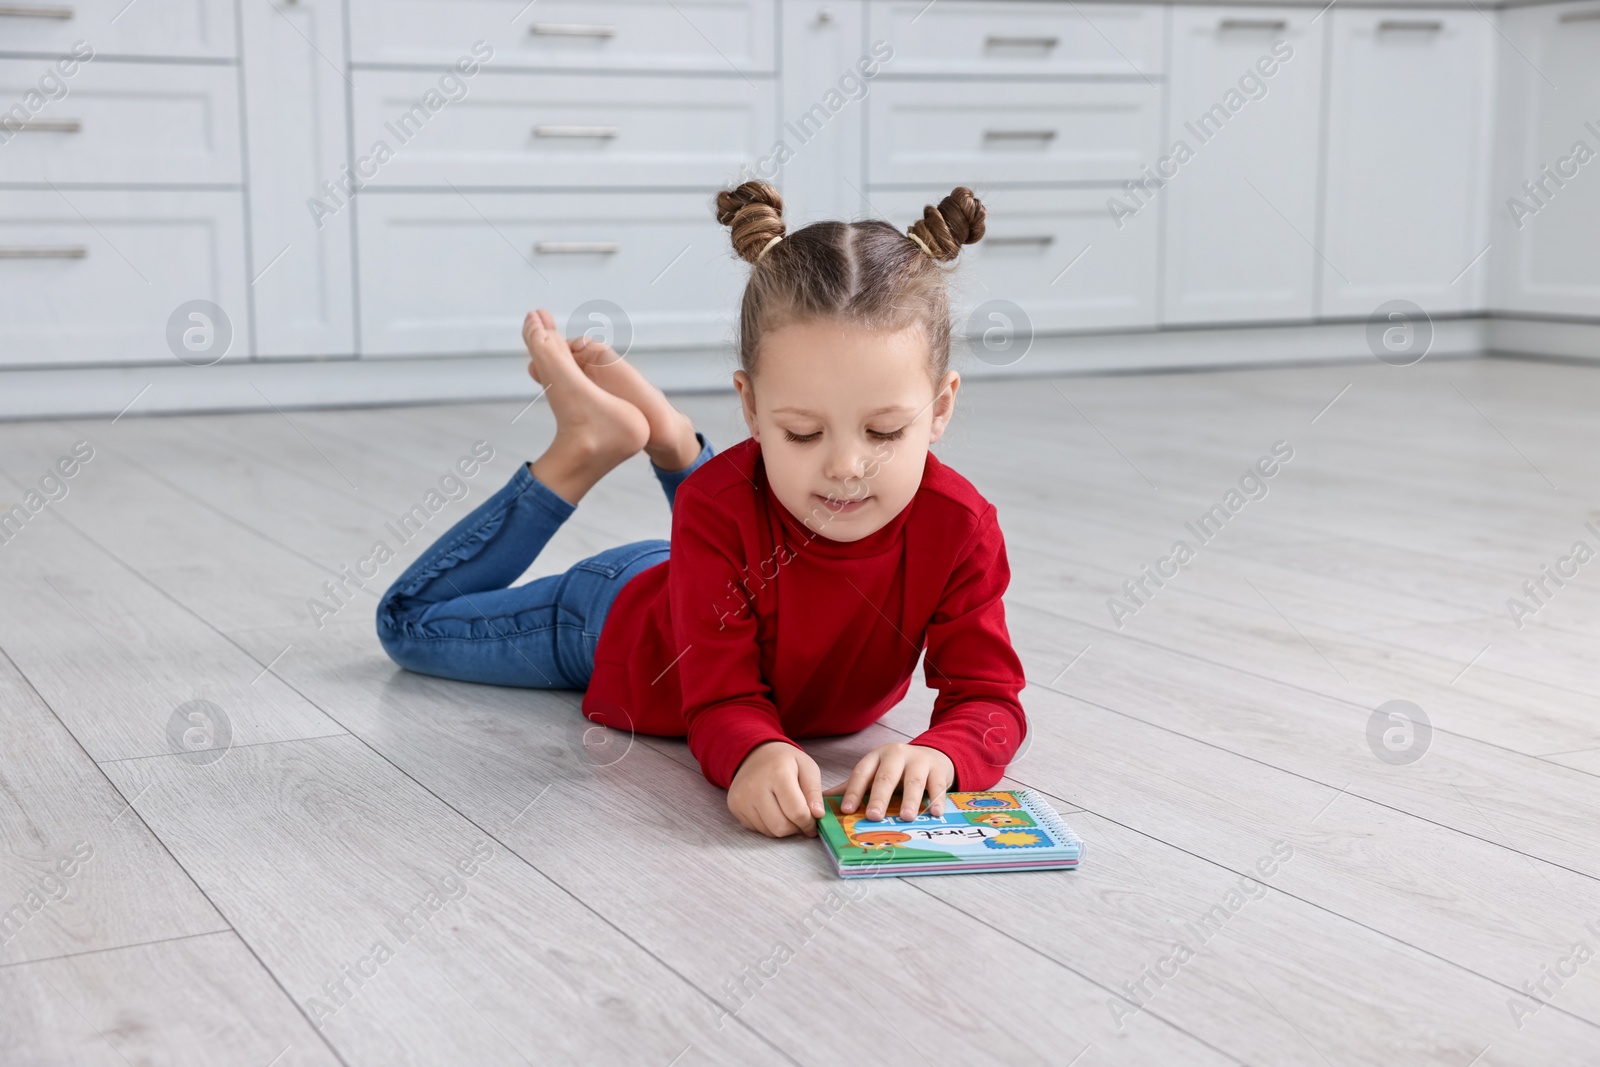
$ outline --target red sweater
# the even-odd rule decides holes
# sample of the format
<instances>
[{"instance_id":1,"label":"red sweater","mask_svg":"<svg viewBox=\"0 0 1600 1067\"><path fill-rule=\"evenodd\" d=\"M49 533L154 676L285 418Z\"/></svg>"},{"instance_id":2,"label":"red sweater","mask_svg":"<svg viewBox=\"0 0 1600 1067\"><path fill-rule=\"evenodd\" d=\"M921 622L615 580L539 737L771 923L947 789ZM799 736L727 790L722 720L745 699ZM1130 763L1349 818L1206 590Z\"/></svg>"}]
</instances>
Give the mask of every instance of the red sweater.
<instances>
[{"instance_id":1,"label":"red sweater","mask_svg":"<svg viewBox=\"0 0 1600 1067\"><path fill-rule=\"evenodd\" d=\"M988 789L999 780L1027 731L1018 695L1026 680L1006 627L1003 600L1010 572L995 508L962 476L929 452L918 491L906 508L881 529L855 542L832 541L796 520L770 490L758 443L751 437L709 459L678 486L673 510L670 559L637 574L620 590L601 630L582 713L595 723L651 735L684 736L708 780L726 789L746 754L763 742L857 732L902 701L923 648L926 684L938 690L930 727L909 742L939 749L951 758L960 790Z\"/></svg>"}]
</instances>

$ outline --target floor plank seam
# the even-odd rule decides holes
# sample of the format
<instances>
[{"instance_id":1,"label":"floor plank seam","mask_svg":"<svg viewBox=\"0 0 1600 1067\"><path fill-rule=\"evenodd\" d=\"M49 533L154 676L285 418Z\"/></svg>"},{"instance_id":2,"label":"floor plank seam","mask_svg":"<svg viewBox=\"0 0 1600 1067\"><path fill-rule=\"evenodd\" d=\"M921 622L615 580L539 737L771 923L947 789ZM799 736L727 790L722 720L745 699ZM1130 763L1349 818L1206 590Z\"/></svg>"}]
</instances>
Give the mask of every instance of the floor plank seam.
<instances>
[{"instance_id":1,"label":"floor plank seam","mask_svg":"<svg viewBox=\"0 0 1600 1067\"><path fill-rule=\"evenodd\" d=\"M902 879L915 889L971 921L1020 946L1047 962L1076 976L1112 996L1122 997L1115 989L1054 956L1036 945L1013 934L945 899L921 883L922 879L911 877ZM1241 1067L1248 1067L1247 1062L1230 1052L1208 1041L1146 1005L1141 1012L1159 1020L1175 1032L1182 1034Z\"/></svg>"},{"instance_id":2,"label":"floor plank seam","mask_svg":"<svg viewBox=\"0 0 1600 1067\"><path fill-rule=\"evenodd\" d=\"M32 681L16 662L8 656L7 661L33 692L43 707L47 709L82 752L88 763L94 767L117 796L121 797L130 813L134 815L175 866L190 882L216 915L228 924L228 930L252 956L262 971L293 1005L295 1011L317 1035L332 1056L345 1067L351 1067L314 1024L304 1010L246 939L240 934L230 918L173 852L167 841L145 819L126 795L94 760L78 737L70 729L50 702L44 698Z\"/></svg>"},{"instance_id":3,"label":"floor plank seam","mask_svg":"<svg viewBox=\"0 0 1600 1067\"><path fill-rule=\"evenodd\" d=\"M1230 749L1221 744L1187 734L1175 729L1073 694L1066 693L1041 684L1040 688L1048 689L1056 694L1165 732L1310 783L1333 789L1333 785L1292 769L1277 766L1260 758ZM1600 876L1569 867L1559 862L1535 855L1437 820L1352 791L1346 785L1346 794L1400 814L1497 847L1507 851L1593 881L1600 882ZM1550 763L1551 768L1563 765Z\"/></svg>"},{"instance_id":4,"label":"floor plank seam","mask_svg":"<svg viewBox=\"0 0 1600 1067\"><path fill-rule=\"evenodd\" d=\"M216 936L220 934L238 934L231 926L225 926L214 930L198 932L104 947L73 952L60 953L7 963L0 963L0 970L25 967L34 964L87 956L93 956L130 949L141 948L179 941Z\"/></svg>"},{"instance_id":5,"label":"floor plank seam","mask_svg":"<svg viewBox=\"0 0 1600 1067\"><path fill-rule=\"evenodd\" d=\"M1262 883L1281 894L1340 920L1353 924L1391 942L1435 959L1452 967L1505 989L1514 994L1521 995L1522 990L1490 975L1482 973L1467 965L1439 955L1431 950L1414 944L1387 932L1372 926L1355 917L1343 914L1317 902L1290 892L1274 885ZM1246 876L1247 872L1235 870L1222 862L1192 851L1149 832L1129 825L1102 811L1086 805L1079 805L1080 811L1114 824L1132 833L1171 848L1235 875ZM1076 803L1018 777L1007 776L1021 787L1038 791L1046 796L1063 803ZM1561 865L1519 852L1506 846L1500 846L1495 842L1486 842L1511 852L1522 855L1535 862L1546 862L1553 866L1584 877L1591 877L1580 871L1574 871ZM1564 1009L1557 1009L1588 1026L1600 1029L1600 1022L1576 1015ZM1340 794L1350 796L1384 807L1388 807L1349 791L1348 787ZM1409 818L1416 818L1424 822L1432 821L1408 812L1392 809ZM892 727L886 727L894 732L908 738L914 735ZM1454 828L1435 823L1447 831L1462 833ZM1280 768L1270 768L1284 773L1295 774ZM1463 835L1479 840L1484 840L1468 833ZM1591 879L1600 882L1600 877ZM1108 711L1113 709L1103 708ZM1547 1006L1553 1006L1547 1002Z\"/></svg>"},{"instance_id":6,"label":"floor plank seam","mask_svg":"<svg viewBox=\"0 0 1600 1067\"><path fill-rule=\"evenodd\" d=\"M1030 606L1030 610L1037 611L1073 625L1087 627L1100 634L1112 637L1119 637L1155 650L1182 657L1223 671L1237 674L1327 700L1334 701L1365 711L1371 710L1347 697L1309 687L1299 683L1261 674L1244 667L1220 662L1201 654L1164 645L1150 639L1116 631L1080 621L1049 610ZM1433 732L1456 738L1463 742L1488 748L1518 759L1537 760L1541 758L1488 740L1434 725ZM1048 684L1029 680L1029 685L1035 685L1074 699L1085 699L1076 695L1054 688ZM1594 776L1594 772L1573 768L1563 768L1577 773Z\"/></svg>"}]
</instances>

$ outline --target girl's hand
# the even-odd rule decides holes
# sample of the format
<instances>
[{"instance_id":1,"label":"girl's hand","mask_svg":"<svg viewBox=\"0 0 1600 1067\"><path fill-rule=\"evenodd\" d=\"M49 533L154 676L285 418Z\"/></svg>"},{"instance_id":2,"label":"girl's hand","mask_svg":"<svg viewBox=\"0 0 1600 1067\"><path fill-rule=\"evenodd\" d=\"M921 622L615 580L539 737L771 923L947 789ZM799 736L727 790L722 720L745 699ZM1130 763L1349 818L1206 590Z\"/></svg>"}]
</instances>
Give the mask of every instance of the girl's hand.
<instances>
[{"instance_id":1,"label":"girl's hand","mask_svg":"<svg viewBox=\"0 0 1600 1067\"><path fill-rule=\"evenodd\" d=\"M742 825L772 837L782 837L799 832L811 837L816 835L816 820L824 814L820 785L820 769L812 758L796 746L784 741L765 742L751 750L737 770L728 792L728 807Z\"/></svg>"},{"instance_id":2,"label":"girl's hand","mask_svg":"<svg viewBox=\"0 0 1600 1067\"><path fill-rule=\"evenodd\" d=\"M917 815L925 788L930 800L929 813L936 817L942 814L945 794L955 779L955 768L950 758L937 748L894 742L874 749L861 759L844 785L827 790L829 796L843 790L840 809L846 813L854 812L870 784L872 793L866 807L866 819L873 821L882 819L894 791L903 784L902 800L897 817L904 821L913 821Z\"/></svg>"}]
</instances>

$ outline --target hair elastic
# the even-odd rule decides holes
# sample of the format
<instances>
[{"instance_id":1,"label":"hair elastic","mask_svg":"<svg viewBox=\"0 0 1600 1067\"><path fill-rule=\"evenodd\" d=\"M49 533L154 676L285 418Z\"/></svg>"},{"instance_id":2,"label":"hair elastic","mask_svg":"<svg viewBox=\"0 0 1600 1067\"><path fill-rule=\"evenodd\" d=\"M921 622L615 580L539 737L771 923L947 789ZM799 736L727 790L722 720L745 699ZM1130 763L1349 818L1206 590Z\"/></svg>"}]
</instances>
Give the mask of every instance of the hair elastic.
<instances>
[{"instance_id":1,"label":"hair elastic","mask_svg":"<svg viewBox=\"0 0 1600 1067\"><path fill-rule=\"evenodd\" d=\"M908 228L907 236L919 246L931 258L937 259L932 251L921 238L920 238Z\"/></svg>"},{"instance_id":2,"label":"hair elastic","mask_svg":"<svg viewBox=\"0 0 1600 1067\"><path fill-rule=\"evenodd\" d=\"M757 260L762 259L771 247L783 239L784 234L780 234L770 239L760 252L757 255Z\"/></svg>"}]
</instances>

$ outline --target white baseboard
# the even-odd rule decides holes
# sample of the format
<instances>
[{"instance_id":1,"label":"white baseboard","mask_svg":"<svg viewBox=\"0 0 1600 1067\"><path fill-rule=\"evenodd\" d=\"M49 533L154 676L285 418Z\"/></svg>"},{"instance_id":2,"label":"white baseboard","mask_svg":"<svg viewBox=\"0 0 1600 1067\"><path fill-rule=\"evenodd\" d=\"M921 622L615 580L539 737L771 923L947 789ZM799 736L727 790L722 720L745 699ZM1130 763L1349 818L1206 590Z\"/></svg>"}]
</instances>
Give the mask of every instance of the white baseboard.
<instances>
[{"instance_id":1,"label":"white baseboard","mask_svg":"<svg viewBox=\"0 0 1600 1067\"><path fill-rule=\"evenodd\" d=\"M526 356L507 355L400 359L286 360L226 362L203 368L183 365L0 370L0 419L83 417L386 405L526 398L538 390L526 375ZM1039 337L1018 361L997 367L958 347L951 364L967 379L1173 370L1371 360L1364 322L1277 326L1209 328ZM729 348L631 353L630 358L666 392L730 391L737 358ZM1481 318L1437 320L1429 358L1482 355L1490 346L1491 331L1501 325ZM1577 339L1561 342L1565 349L1583 347ZM1585 352L1599 352L1591 340Z\"/></svg>"},{"instance_id":2,"label":"white baseboard","mask_svg":"<svg viewBox=\"0 0 1600 1067\"><path fill-rule=\"evenodd\" d=\"M1488 349L1498 355L1600 362L1600 323L1555 321L1496 317L1489 320Z\"/></svg>"}]
</instances>

